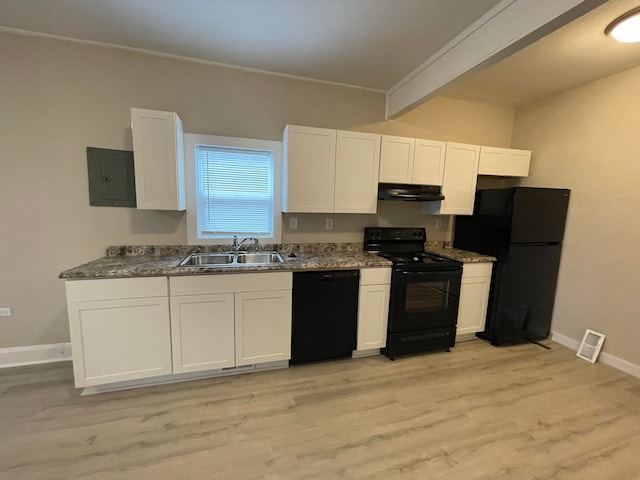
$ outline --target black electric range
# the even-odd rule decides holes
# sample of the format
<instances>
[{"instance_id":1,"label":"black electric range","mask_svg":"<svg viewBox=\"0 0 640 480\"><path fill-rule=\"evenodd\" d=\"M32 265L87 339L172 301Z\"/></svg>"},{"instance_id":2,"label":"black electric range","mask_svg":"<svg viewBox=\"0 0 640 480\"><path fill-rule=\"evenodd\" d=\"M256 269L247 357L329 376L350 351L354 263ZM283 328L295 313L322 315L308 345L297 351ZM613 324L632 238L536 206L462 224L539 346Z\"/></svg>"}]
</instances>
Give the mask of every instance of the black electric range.
<instances>
[{"instance_id":1,"label":"black electric range","mask_svg":"<svg viewBox=\"0 0 640 480\"><path fill-rule=\"evenodd\" d=\"M424 252L424 244L426 240L426 228L379 228L367 227L364 236L364 250L377 253L393 262L387 343L384 353L392 359L399 355L451 348L455 343L455 337L463 263Z\"/></svg>"}]
</instances>

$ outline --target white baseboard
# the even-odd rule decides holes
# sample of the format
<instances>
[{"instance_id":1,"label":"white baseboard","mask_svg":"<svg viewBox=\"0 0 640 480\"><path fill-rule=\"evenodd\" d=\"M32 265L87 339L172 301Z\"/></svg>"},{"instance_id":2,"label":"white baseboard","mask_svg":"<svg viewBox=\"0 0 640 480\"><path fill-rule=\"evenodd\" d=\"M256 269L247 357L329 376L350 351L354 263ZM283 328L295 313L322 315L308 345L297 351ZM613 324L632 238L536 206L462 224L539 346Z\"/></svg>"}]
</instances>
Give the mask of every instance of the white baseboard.
<instances>
[{"instance_id":1,"label":"white baseboard","mask_svg":"<svg viewBox=\"0 0 640 480\"><path fill-rule=\"evenodd\" d=\"M71 347L70 343L59 343L57 344L50 344L8 348L0 348L0 368L4 368L56 362L61 361L71 360Z\"/></svg>"},{"instance_id":2,"label":"white baseboard","mask_svg":"<svg viewBox=\"0 0 640 480\"><path fill-rule=\"evenodd\" d=\"M640 365L636 365L605 352L602 352L598 358L602 363L622 371L636 377L640 378ZM552 340L573 350L577 351L582 340L576 340L566 336L553 332L552 333Z\"/></svg>"}]
</instances>

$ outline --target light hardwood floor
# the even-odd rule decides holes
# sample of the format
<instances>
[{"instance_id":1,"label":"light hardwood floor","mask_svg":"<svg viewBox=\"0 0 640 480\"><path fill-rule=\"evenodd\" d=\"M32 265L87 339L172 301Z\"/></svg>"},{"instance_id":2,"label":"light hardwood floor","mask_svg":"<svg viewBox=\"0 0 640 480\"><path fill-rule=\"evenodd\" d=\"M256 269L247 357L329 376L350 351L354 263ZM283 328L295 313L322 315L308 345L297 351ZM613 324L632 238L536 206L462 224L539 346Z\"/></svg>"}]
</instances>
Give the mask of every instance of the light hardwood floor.
<instances>
[{"instance_id":1,"label":"light hardwood floor","mask_svg":"<svg viewBox=\"0 0 640 480\"><path fill-rule=\"evenodd\" d=\"M383 357L336 361L281 370L81 397L73 386L70 363L0 370L0 479L274 479L611 479L640 478L640 380L601 364L592 365L575 357L575 353L550 341L551 351L531 344L497 349L478 340L459 344L452 351L401 358L392 363Z\"/></svg>"}]
</instances>

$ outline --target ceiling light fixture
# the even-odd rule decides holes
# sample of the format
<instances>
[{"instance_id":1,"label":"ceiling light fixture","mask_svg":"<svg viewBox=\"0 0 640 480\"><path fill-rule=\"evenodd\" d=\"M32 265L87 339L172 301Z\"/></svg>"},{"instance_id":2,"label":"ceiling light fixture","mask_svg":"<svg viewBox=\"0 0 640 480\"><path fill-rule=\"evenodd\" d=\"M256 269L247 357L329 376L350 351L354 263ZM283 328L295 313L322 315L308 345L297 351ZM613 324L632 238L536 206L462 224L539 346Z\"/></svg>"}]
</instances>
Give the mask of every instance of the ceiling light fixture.
<instances>
[{"instance_id":1,"label":"ceiling light fixture","mask_svg":"<svg viewBox=\"0 0 640 480\"><path fill-rule=\"evenodd\" d=\"M606 27L605 32L606 35L610 35L618 41L626 43L640 42L640 6L634 9L629 11L617 18Z\"/></svg>"}]
</instances>

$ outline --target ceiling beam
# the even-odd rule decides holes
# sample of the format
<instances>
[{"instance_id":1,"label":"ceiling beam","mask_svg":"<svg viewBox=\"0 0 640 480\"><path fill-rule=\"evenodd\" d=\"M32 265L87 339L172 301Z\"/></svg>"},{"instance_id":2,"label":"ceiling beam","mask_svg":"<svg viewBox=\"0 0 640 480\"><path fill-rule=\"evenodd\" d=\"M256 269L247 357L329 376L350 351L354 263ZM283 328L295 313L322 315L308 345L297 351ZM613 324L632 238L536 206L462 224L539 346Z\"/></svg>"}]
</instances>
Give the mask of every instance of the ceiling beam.
<instances>
[{"instance_id":1,"label":"ceiling beam","mask_svg":"<svg viewBox=\"0 0 640 480\"><path fill-rule=\"evenodd\" d=\"M431 99L451 83L501 60L602 4L608 0L503 0L468 27L435 54L386 92L386 119L397 116Z\"/></svg>"}]
</instances>

